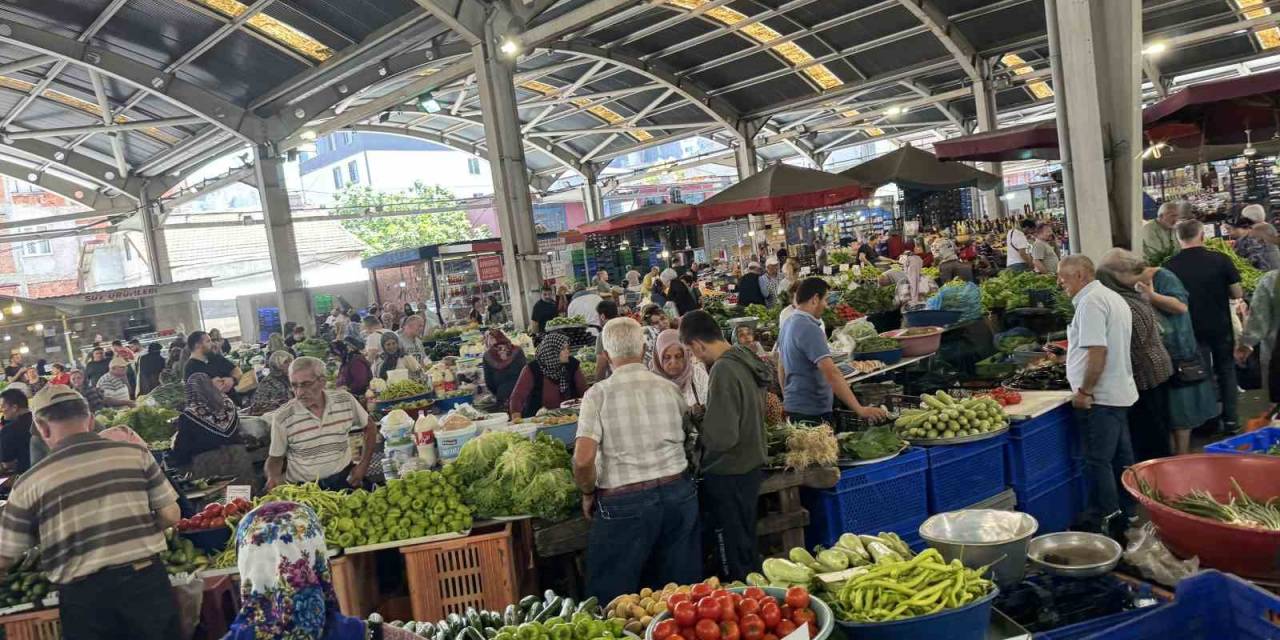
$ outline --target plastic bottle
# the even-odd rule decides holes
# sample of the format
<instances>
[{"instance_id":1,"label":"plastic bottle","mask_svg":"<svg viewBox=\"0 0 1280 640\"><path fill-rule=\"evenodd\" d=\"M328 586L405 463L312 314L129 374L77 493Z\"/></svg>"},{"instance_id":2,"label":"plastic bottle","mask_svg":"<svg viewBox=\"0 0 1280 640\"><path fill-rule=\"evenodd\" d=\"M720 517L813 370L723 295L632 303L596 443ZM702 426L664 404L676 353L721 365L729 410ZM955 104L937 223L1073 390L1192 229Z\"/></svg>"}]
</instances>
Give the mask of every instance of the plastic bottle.
<instances>
[{"instance_id":1,"label":"plastic bottle","mask_svg":"<svg viewBox=\"0 0 1280 640\"><path fill-rule=\"evenodd\" d=\"M424 413L419 415L414 425L414 441L416 445L418 457L429 467L434 467L437 461L437 453L434 432L439 425L438 419L434 415Z\"/></svg>"}]
</instances>

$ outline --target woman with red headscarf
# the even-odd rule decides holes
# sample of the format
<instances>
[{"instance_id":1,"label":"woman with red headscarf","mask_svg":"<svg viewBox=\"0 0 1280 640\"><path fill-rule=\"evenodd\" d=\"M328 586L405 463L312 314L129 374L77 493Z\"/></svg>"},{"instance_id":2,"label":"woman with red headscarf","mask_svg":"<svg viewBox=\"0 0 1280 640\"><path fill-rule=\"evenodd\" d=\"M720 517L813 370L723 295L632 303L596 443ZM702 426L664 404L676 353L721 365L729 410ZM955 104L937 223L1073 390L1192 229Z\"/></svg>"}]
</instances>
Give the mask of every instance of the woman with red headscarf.
<instances>
[{"instance_id":1,"label":"woman with red headscarf","mask_svg":"<svg viewBox=\"0 0 1280 640\"><path fill-rule=\"evenodd\" d=\"M499 407L505 407L526 363L526 359L522 349L515 346L501 330L493 329L487 335L485 340L487 349L484 355L482 367L486 387L493 393Z\"/></svg>"}]
</instances>

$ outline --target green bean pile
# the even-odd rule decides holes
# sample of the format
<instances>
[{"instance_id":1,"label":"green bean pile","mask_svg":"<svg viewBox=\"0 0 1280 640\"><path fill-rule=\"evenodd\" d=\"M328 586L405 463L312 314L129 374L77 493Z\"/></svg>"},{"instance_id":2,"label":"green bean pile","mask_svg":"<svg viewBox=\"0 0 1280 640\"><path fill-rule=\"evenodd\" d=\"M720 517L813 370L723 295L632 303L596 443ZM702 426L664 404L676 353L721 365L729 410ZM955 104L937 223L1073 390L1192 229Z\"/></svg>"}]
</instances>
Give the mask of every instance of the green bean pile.
<instances>
[{"instance_id":1,"label":"green bean pile","mask_svg":"<svg viewBox=\"0 0 1280 640\"><path fill-rule=\"evenodd\" d=\"M1251 497L1241 488L1234 478L1229 478L1236 495L1228 495L1228 499L1225 503L1219 501L1206 491L1196 490L1175 498L1169 498L1153 487L1145 479L1139 478L1138 483L1139 489L1150 498L1168 506L1192 515L1235 525L1261 529L1280 530L1280 498L1272 497L1264 502Z\"/></svg>"},{"instance_id":2,"label":"green bean pile","mask_svg":"<svg viewBox=\"0 0 1280 640\"><path fill-rule=\"evenodd\" d=\"M992 587L992 582L982 577L983 570L968 569L957 560L947 563L936 549L928 549L910 560L891 562L867 566L865 571L851 578L840 588L836 602L831 603L834 614L844 621L858 623L885 622L932 614L948 609L961 607L988 594Z\"/></svg>"}]
</instances>

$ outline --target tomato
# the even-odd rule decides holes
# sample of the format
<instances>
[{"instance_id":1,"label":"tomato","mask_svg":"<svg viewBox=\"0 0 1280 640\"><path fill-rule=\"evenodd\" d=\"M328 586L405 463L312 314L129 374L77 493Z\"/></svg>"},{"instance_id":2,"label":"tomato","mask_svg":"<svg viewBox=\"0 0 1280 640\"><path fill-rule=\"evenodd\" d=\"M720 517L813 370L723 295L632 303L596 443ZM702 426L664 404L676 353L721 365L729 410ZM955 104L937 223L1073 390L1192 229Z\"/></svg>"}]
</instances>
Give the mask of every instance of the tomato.
<instances>
[{"instance_id":1,"label":"tomato","mask_svg":"<svg viewBox=\"0 0 1280 640\"><path fill-rule=\"evenodd\" d=\"M210 503L204 508L203 512L208 514L221 515L223 511L223 506L219 503Z\"/></svg>"},{"instance_id":2,"label":"tomato","mask_svg":"<svg viewBox=\"0 0 1280 640\"><path fill-rule=\"evenodd\" d=\"M697 640L696 635L692 626L682 627L678 635L680 636L681 640ZM673 638L668 640L675 640Z\"/></svg>"},{"instance_id":3,"label":"tomato","mask_svg":"<svg viewBox=\"0 0 1280 640\"><path fill-rule=\"evenodd\" d=\"M741 640L740 632L738 623L733 620L728 620L726 621L722 621L719 626L720 634L720 640Z\"/></svg>"},{"instance_id":4,"label":"tomato","mask_svg":"<svg viewBox=\"0 0 1280 640\"><path fill-rule=\"evenodd\" d=\"M764 621L758 616L753 614L744 616L741 621L742 636L743 640L762 640L766 630Z\"/></svg>"},{"instance_id":5,"label":"tomato","mask_svg":"<svg viewBox=\"0 0 1280 640\"><path fill-rule=\"evenodd\" d=\"M666 602L668 610L674 610L677 604L684 602L691 602L690 594L677 592L667 597Z\"/></svg>"},{"instance_id":6,"label":"tomato","mask_svg":"<svg viewBox=\"0 0 1280 640\"><path fill-rule=\"evenodd\" d=\"M698 583L691 586L689 594L690 598L693 602L697 602L711 594L712 590L711 586L705 583Z\"/></svg>"},{"instance_id":7,"label":"tomato","mask_svg":"<svg viewBox=\"0 0 1280 640\"><path fill-rule=\"evenodd\" d=\"M697 618L700 620L717 620L721 619L722 615L721 603L716 599L711 597L705 597L697 602Z\"/></svg>"},{"instance_id":8,"label":"tomato","mask_svg":"<svg viewBox=\"0 0 1280 640\"><path fill-rule=\"evenodd\" d=\"M803 609L808 607L810 598L808 591L804 588L799 586L795 586L787 589L785 600L786 604L794 609Z\"/></svg>"},{"instance_id":9,"label":"tomato","mask_svg":"<svg viewBox=\"0 0 1280 640\"><path fill-rule=\"evenodd\" d=\"M720 640L720 629L717 623L710 619L700 619L694 629L697 640Z\"/></svg>"},{"instance_id":10,"label":"tomato","mask_svg":"<svg viewBox=\"0 0 1280 640\"><path fill-rule=\"evenodd\" d=\"M744 616L754 614L758 614L760 609L760 603L756 600L749 598L745 598L737 604L737 609L739 616Z\"/></svg>"},{"instance_id":11,"label":"tomato","mask_svg":"<svg viewBox=\"0 0 1280 640\"><path fill-rule=\"evenodd\" d=\"M653 640L666 640L672 636L679 634L679 626L674 619L668 618L660 622L654 627L653 636Z\"/></svg>"},{"instance_id":12,"label":"tomato","mask_svg":"<svg viewBox=\"0 0 1280 640\"><path fill-rule=\"evenodd\" d=\"M731 595L728 591L724 589L714 589L709 595L716 598L725 597Z\"/></svg>"},{"instance_id":13,"label":"tomato","mask_svg":"<svg viewBox=\"0 0 1280 640\"><path fill-rule=\"evenodd\" d=\"M772 633L766 633L763 639L764 640L779 640L779 636L776 635Z\"/></svg>"},{"instance_id":14,"label":"tomato","mask_svg":"<svg viewBox=\"0 0 1280 640\"><path fill-rule=\"evenodd\" d=\"M785 637L797 628L795 624L789 620L781 620L774 629L774 631L780 638Z\"/></svg>"},{"instance_id":15,"label":"tomato","mask_svg":"<svg viewBox=\"0 0 1280 640\"><path fill-rule=\"evenodd\" d=\"M715 601L719 602L721 611L721 620L725 621L736 620L737 618L734 602L730 594L713 598Z\"/></svg>"},{"instance_id":16,"label":"tomato","mask_svg":"<svg viewBox=\"0 0 1280 640\"><path fill-rule=\"evenodd\" d=\"M794 611L790 620L798 626L802 624L810 623L816 621L816 616L812 610L805 608L801 608Z\"/></svg>"},{"instance_id":17,"label":"tomato","mask_svg":"<svg viewBox=\"0 0 1280 640\"><path fill-rule=\"evenodd\" d=\"M764 590L758 587L748 587L744 592L744 598L758 601L762 601L764 598L768 597Z\"/></svg>"},{"instance_id":18,"label":"tomato","mask_svg":"<svg viewBox=\"0 0 1280 640\"><path fill-rule=\"evenodd\" d=\"M672 617L680 627L692 627L698 618L696 605L688 601L683 601L677 603L672 609Z\"/></svg>"},{"instance_id":19,"label":"tomato","mask_svg":"<svg viewBox=\"0 0 1280 640\"><path fill-rule=\"evenodd\" d=\"M770 599L760 605L760 609L759 614L767 628L773 628L777 626L782 618L781 611L776 602Z\"/></svg>"},{"instance_id":20,"label":"tomato","mask_svg":"<svg viewBox=\"0 0 1280 640\"><path fill-rule=\"evenodd\" d=\"M736 593L730 593L729 596L733 601L735 608L738 604L742 602L744 598L742 594Z\"/></svg>"}]
</instances>

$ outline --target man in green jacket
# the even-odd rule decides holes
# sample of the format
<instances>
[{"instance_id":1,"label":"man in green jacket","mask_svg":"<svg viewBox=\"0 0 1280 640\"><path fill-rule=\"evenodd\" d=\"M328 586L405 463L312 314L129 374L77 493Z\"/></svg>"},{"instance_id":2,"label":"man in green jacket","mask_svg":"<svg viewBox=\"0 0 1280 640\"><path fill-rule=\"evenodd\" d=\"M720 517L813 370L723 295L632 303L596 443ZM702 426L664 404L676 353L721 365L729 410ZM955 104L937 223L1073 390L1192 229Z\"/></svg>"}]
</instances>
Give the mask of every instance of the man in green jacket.
<instances>
[{"instance_id":1,"label":"man in green jacket","mask_svg":"<svg viewBox=\"0 0 1280 640\"><path fill-rule=\"evenodd\" d=\"M705 412L699 431L699 448L701 452L702 489L706 528L713 534L722 577L727 580L742 580L761 563L757 549L757 500L767 454L764 427L764 395L772 380L771 368L746 347L729 345L711 315L699 310L687 313L680 320L680 339L710 370Z\"/></svg>"}]
</instances>

